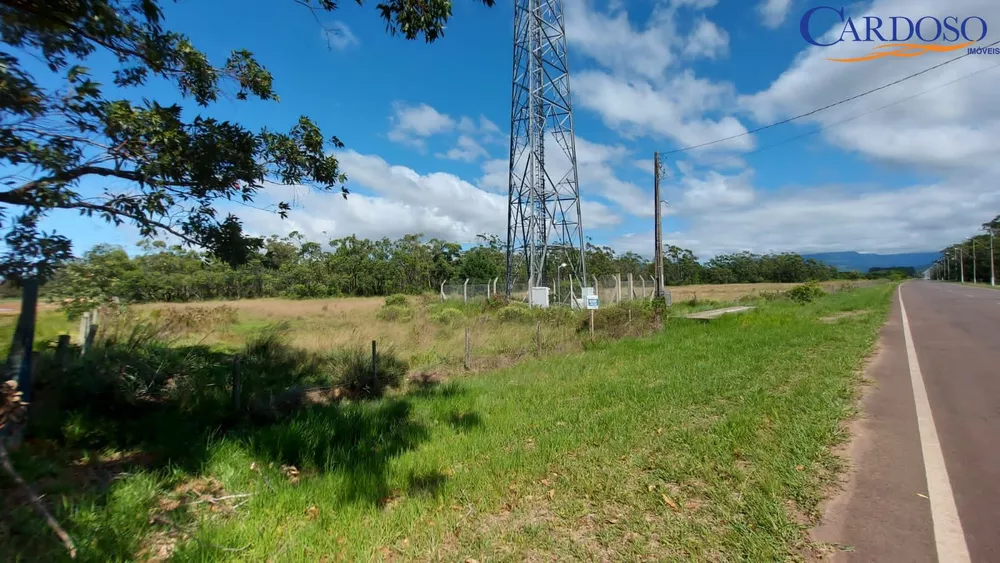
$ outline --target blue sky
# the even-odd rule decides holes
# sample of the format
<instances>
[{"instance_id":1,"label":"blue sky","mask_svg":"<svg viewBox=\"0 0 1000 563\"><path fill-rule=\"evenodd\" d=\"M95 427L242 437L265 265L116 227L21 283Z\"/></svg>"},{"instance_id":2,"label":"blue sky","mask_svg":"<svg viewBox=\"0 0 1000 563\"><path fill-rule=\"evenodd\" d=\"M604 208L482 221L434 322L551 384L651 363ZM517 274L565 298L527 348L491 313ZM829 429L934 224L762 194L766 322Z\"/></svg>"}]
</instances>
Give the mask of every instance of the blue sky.
<instances>
[{"instance_id":1,"label":"blue sky","mask_svg":"<svg viewBox=\"0 0 1000 563\"><path fill-rule=\"evenodd\" d=\"M201 112L254 127L286 129L303 113L347 144L339 154L353 194L349 199L294 189L296 207L287 221L254 208L232 207L250 230L264 235L298 230L317 242L348 235L395 237L414 232L470 243L480 232L506 232L506 158L509 129L513 0L499 0L491 10L472 0L457 0L444 38L430 45L387 35L373 5L362 7L347 1L335 13L319 15L325 27L340 31L329 38L311 13L290 1L184 0L164 3L167 27L185 33L215 61L223 61L230 49L247 48L273 73L280 103L222 101ZM748 155L751 151L899 100L998 63L989 57L969 57L913 81L797 122L708 148L668 156L666 242L694 249L701 258L732 251L858 251L895 252L937 249L969 233L1000 210L994 156L1000 132L1000 112L991 97L1000 79L1000 71L989 71L803 139ZM946 54L845 64L825 59L867 52L871 45L840 45L825 50L807 46L798 32L802 12L821 3L798 0L672 0L646 1L566 0L566 18L585 229L594 242L650 255L652 243L652 155L746 131L852 95L955 56ZM850 15L978 15L1000 26L1000 8L987 0L954 0L944 14L940 1L878 1L845 5ZM72 238L78 252L100 241L133 246L136 232L61 213L45 223ZM258 204L292 199L290 188L269 188ZM142 92L166 103L176 99L170 91L154 85Z\"/></svg>"}]
</instances>

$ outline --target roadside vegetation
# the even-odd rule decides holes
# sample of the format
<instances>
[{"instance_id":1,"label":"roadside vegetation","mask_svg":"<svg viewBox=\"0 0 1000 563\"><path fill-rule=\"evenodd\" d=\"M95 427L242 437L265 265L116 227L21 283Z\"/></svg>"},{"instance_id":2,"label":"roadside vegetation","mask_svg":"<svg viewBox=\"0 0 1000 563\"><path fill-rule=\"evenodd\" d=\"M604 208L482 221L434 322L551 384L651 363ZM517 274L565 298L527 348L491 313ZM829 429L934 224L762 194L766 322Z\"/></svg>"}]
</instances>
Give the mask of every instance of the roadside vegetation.
<instances>
[{"instance_id":1,"label":"roadside vegetation","mask_svg":"<svg viewBox=\"0 0 1000 563\"><path fill-rule=\"evenodd\" d=\"M504 246L496 237L481 236L477 244L465 249L458 243L423 237L417 234L391 239L372 240L349 237L331 240L322 245L294 233L285 237L271 236L242 264L234 267L205 253L148 241L141 243L141 252L131 256L120 248L103 244L59 265L41 289L42 301L67 302L70 311L76 313L114 296L126 303L181 302L267 298L309 299L439 293L441 283L472 280L473 285L483 285L505 275L506 261ZM665 252L664 277L667 286L683 287L683 293L702 293L701 285L782 284L864 278L856 272L844 272L794 253L759 255L745 252L718 256L702 264L691 250L670 246ZM634 253L616 253L613 248L589 245L586 250L588 276L605 287L612 275L635 276L637 288L654 274L652 262ZM559 280L556 261L552 261L544 279ZM17 295L16 287L1 287L10 296Z\"/></svg>"},{"instance_id":2,"label":"roadside vegetation","mask_svg":"<svg viewBox=\"0 0 1000 563\"><path fill-rule=\"evenodd\" d=\"M524 355L516 366L467 375L460 369L433 374L413 369L414 352L401 343L382 357L377 381L367 380L370 356L354 346L302 346L304 336L273 321L251 328L245 301L220 307L132 308L119 324L104 322L99 346L82 358L60 366L43 353L28 441L13 457L20 471L35 485L76 543L80 560L352 560L381 559L512 560L562 558L779 560L809 550L805 533L825 486L839 466L830 448L844 437L839 423L852 412L857 373L886 316L894 283L828 294L801 289L809 298L772 294L748 298L758 309L704 323L681 319L680 311L698 309L704 303L677 303L655 323L655 308L630 313L651 328L645 332L614 334L629 312L617 306L598 311L595 342L590 342L586 318L542 319L571 312L539 312L504 304L476 310L407 298L390 298L350 314L402 327L400 335L459 328L465 323L488 322L498 330L533 333L540 319L572 335L576 345L560 354ZM50 530L12 490L6 490L0 554L4 560L58 560L66 555ZM228 325L243 341L196 336L199 324ZM240 407L234 409L230 379L237 364L243 379ZM377 320L392 308L409 309L392 320Z\"/></svg>"}]
</instances>

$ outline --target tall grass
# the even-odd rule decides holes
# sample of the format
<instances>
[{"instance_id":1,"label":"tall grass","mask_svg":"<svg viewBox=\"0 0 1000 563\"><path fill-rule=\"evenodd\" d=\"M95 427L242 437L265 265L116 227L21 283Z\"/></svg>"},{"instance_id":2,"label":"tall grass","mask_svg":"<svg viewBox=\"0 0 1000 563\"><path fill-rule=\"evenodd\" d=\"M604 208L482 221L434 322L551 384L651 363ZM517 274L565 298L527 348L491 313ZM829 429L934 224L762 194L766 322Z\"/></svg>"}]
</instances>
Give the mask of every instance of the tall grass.
<instances>
[{"instance_id":1,"label":"tall grass","mask_svg":"<svg viewBox=\"0 0 1000 563\"><path fill-rule=\"evenodd\" d=\"M597 342L587 351L549 359L527 359L516 367L444 383L415 386L377 401L320 405L275 424L208 433L195 463L134 466L102 488L68 486L66 479L48 479L46 491L88 561L124 560L158 549L181 561L230 560L511 560L571 559L738 560L770 561L796 557L808 544L805 532L823 488L839 465L830 448L844 436L839 423L853 411L857 374L887 315L891 285L826 296L802 305L786 301L762 302L757 310L701 324L670 316L665 330L647 338ZM10 560L54 560L59 547L23 508L16 508L0 552ZM226 501L175 504L180 484L215 479L221 488L210 497L252 493L244 504ZM18 458L30 478L58 475L48 458ZM825 323L832 313L856 312Z\"/></svg>"}]
</instances>

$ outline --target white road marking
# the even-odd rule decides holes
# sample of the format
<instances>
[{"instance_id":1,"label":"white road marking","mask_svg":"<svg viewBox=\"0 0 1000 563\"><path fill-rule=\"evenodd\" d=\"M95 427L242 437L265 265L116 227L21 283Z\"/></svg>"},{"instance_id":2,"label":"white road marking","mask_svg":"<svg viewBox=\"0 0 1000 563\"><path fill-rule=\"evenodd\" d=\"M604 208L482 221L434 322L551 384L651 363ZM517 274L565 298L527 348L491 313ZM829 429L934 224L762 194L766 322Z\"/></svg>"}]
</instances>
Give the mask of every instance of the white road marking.
<instances>
[{"instance_id":1,"label":"white road marking","mask_svg":"<svg viewBox=\"0 0 1000 563\"><path fill-rule=\"evenodd\" d=\"M938 562L970 562L970 557L946 468L944 459L912 338L900 287L898 293L907 358L913 391L926 478L927 482Z\"/></svg>"}]
</instances>

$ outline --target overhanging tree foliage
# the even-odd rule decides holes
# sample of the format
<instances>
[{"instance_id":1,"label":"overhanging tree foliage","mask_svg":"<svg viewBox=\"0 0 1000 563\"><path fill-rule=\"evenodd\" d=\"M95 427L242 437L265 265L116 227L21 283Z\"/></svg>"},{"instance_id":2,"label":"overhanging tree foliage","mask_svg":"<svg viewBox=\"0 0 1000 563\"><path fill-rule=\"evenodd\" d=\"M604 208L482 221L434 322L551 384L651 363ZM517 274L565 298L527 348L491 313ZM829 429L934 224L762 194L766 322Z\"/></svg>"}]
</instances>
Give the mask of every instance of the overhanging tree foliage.
<instances>
[{"instance_id":1,"label":"overhanging tree foliage","mask_svg":"<svg viewBox=\"0 0 1000 563\"><path fill-rule=\"evenodd\" d=\"M246 235L236 215L221 216L215 205L221 201L252 202L265 183L298 184L348 195L338 160L327 151L344 146L335 136L326 137L312 120L303 115L286 133L269 130L252 131L237 123L185 112L181 106L144 98L116 98L106 93L105 84L111 82L118 91L137 88L152 80L165 80L183 97L206 109L221 96L278 101L271 74L247 50L234 50L222 65L214 65L184 35L165 29L159 0L0 0L0 113L0 225L6 232L7 251L0 259L0 276L14 281L31 276L49 278L55 265L71 256L71 243L65 236L39 230L39 220L55 209L71 210L116 224L131 223L147 238L168 232L185 243L203 248L231 265L244 263L264 244L262 239ZM432 42L440 37L451 14L451 0L387 0L375 6L391 34ZM316 13L337 9L337 0L293 0ZM85 63L111 56L116 66L98 77ZM289 209L288 203L278 203L276 211L284 218ZM97 179L83 190L80 181ZM476 0L491 7L495 0Z\"/></svg>"}]
</instances>

